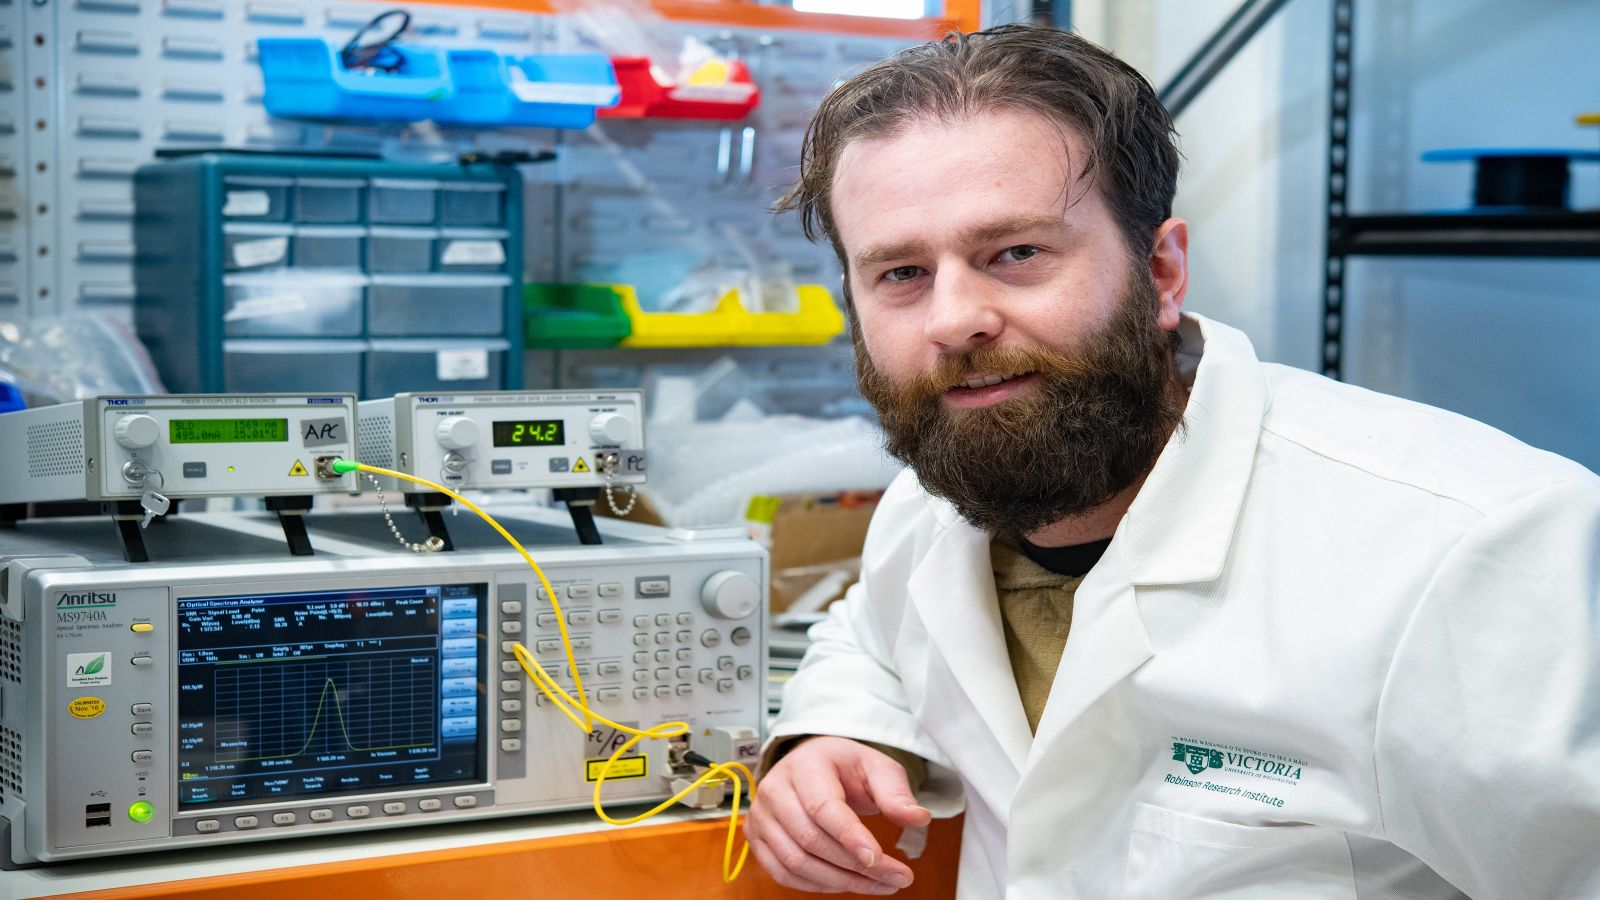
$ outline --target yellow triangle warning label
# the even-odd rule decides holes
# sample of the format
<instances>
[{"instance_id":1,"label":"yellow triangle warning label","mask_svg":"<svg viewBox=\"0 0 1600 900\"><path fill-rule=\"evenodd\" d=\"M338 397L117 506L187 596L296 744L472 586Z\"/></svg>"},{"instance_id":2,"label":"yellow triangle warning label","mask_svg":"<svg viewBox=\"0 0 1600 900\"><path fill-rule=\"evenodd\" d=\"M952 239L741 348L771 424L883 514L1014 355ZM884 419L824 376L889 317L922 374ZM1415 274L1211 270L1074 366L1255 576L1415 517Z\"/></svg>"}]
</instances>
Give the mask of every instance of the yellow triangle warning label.
<instances>
[{"instance_id":1,"label":"yellow triangle warning label","mask_svg":"<svg viewBox=\"0 0 1600 900\"><path fill-rule=\"evenodd\" d=\"M572 468L573 473L587 473L591 471L589 466L582 457L578 457Z\"/></svg>"},{"instance_id":2,"label":"yellow triangle warning label","mask_svg":"<svg viewBox=\"0 0 1600 900\"><path fill-rule=\"evenodd\" d=\"M289 476L308 476L309 473L301 461L297 459L289 471Z\"/></svg>"}]
</instances>

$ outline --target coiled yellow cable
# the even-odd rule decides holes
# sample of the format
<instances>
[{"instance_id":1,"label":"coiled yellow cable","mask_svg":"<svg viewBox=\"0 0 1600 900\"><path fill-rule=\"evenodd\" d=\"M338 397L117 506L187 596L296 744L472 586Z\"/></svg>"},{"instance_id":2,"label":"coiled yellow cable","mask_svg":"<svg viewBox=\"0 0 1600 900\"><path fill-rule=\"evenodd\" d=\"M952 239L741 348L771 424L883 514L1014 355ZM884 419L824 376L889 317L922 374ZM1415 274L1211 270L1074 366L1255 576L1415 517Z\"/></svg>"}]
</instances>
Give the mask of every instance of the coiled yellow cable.
<instances>
[{"instance_id":1,"label":"coiled yellow cable","mask_svg":"<svg viewBox=\"0 0 1600 900\"><path fill-rule=\"evenodd\" d=\"M686 787L646 812L623 819L613 818L602 806L602 788L616 761L644 739L664 740L688 734L691 725L682 721L665 722L642 731L613 721L590 710L558 597L540 566L520 543L488 513L458 493L425 478L344 459L333 460L331 467L336 474L359 471L408 481L438 491L481 517L521 555L535 574L551 602L574 683L577 697L559 685L520 641L513 644L513 652L528 678L564 716L586 733L592 732L596 721L631 737L612 752L596 778L593 793L593 807L600 820L616 826L639 823L661 813L705 784L731 779L733 800L723 858L723 881L730 884L741 872L750 850L746 842L735 863L733 856L742 797L742 785L747 785L753 800L756 780L749 768L738 762L719 762L706 769Z\"/></svg>"}]
</instances>

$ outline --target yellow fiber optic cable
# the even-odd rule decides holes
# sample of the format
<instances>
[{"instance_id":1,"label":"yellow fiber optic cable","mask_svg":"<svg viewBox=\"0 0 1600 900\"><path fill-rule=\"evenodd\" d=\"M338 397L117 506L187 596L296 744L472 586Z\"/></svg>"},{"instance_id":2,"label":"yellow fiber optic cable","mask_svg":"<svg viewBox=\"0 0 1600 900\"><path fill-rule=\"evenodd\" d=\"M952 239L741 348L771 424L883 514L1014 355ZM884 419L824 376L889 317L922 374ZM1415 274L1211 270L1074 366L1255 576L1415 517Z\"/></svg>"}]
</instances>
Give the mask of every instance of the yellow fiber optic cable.
<instances>
[{"instance_id":1,"label":"yellow fiber optic cable","mask_svg":"<svg viewBox=\"0 0 1600 900\"><path fill-rule=\"evenodd\" d=\"M723 881L728 884L738 877L748 856L748 843L741 850L735 863L733 853L742 798L742 784L747 784L753 800L756 780L748 767L738 762L714 763L684 788L651 809L624 819L613 818L603 807L601 795L605 779L618 759L644 739L664 740L688 734L691 725L684 721L672 721L641 730L612 721L590 709L557 595L541 568L523 546L487 512L451 489L427 479L401 472L337 458L330 467L337 475L358 471L412 482L440 492L478 515L515 548L534 572L552 604L566 656L574 680L576 696L561 687L520 641L513 644L513 653L532 683L576 726L590 734L596 721L631 737L612 752L596 778L592 805L599 819L611 825L635 824L661 813L705 784L727 779L732 781L732 805L723 857Z\"/></svg>"}]
</instances>

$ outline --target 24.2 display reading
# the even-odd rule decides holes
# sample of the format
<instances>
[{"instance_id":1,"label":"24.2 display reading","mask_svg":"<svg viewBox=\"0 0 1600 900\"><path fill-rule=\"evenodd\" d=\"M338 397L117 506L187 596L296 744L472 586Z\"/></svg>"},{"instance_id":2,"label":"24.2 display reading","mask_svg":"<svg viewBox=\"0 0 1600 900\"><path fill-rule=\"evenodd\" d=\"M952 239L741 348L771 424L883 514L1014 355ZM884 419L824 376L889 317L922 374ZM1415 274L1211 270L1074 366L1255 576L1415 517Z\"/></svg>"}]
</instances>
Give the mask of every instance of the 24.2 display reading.
<instances>
[{"instance_id":1,"label":"24.2 display reading","mask_svg":"<svg viewBox=\"0 0 1600 900\"><path fill-rule=\"evenodd\" d=\"M559 420L496 421L492 423L493 445L497 447L512 446L541 446L560 445L564 443L564 421Z\"/></svg>"},{"instance_id":2,"label":"24.2 display reading","mask_svg":"<svg viewBox=\"0 0 1600 900\"><path fill-rule=\"evenodd\" d=\"M215 443L247 443L286 442L288 438L288 420L284 418L258 418L254 419L227 419L171 420L169 424L169 441L174 444Z\"/></svg>"}]
</instances>

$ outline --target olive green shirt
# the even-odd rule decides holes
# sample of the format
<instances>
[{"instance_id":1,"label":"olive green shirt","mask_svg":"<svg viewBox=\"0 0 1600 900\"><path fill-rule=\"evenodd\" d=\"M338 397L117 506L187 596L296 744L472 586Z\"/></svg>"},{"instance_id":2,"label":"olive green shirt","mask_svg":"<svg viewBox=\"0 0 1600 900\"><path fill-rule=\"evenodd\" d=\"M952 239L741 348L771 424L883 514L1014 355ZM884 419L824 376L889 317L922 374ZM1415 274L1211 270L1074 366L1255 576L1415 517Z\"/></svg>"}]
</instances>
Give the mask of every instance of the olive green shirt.
<instances>
[{"instance_id":1,"label":"olive green shirt","mask_svg":"<svg viewBox=\"0 0 1600 900\"><path fill-rule=\"evenodd\" d=\"M1010 663L1030 730L1036 733L1067 641L1075 592L1082 578L1052 572L1035 563L1009 542L996 538L991 544L991 565L995 580L997 600ZM918 756L902 750L874 743L870 745L899 761L906 769L915 792L927 779L927 763Z\"/></svg>"}]
</instances>

